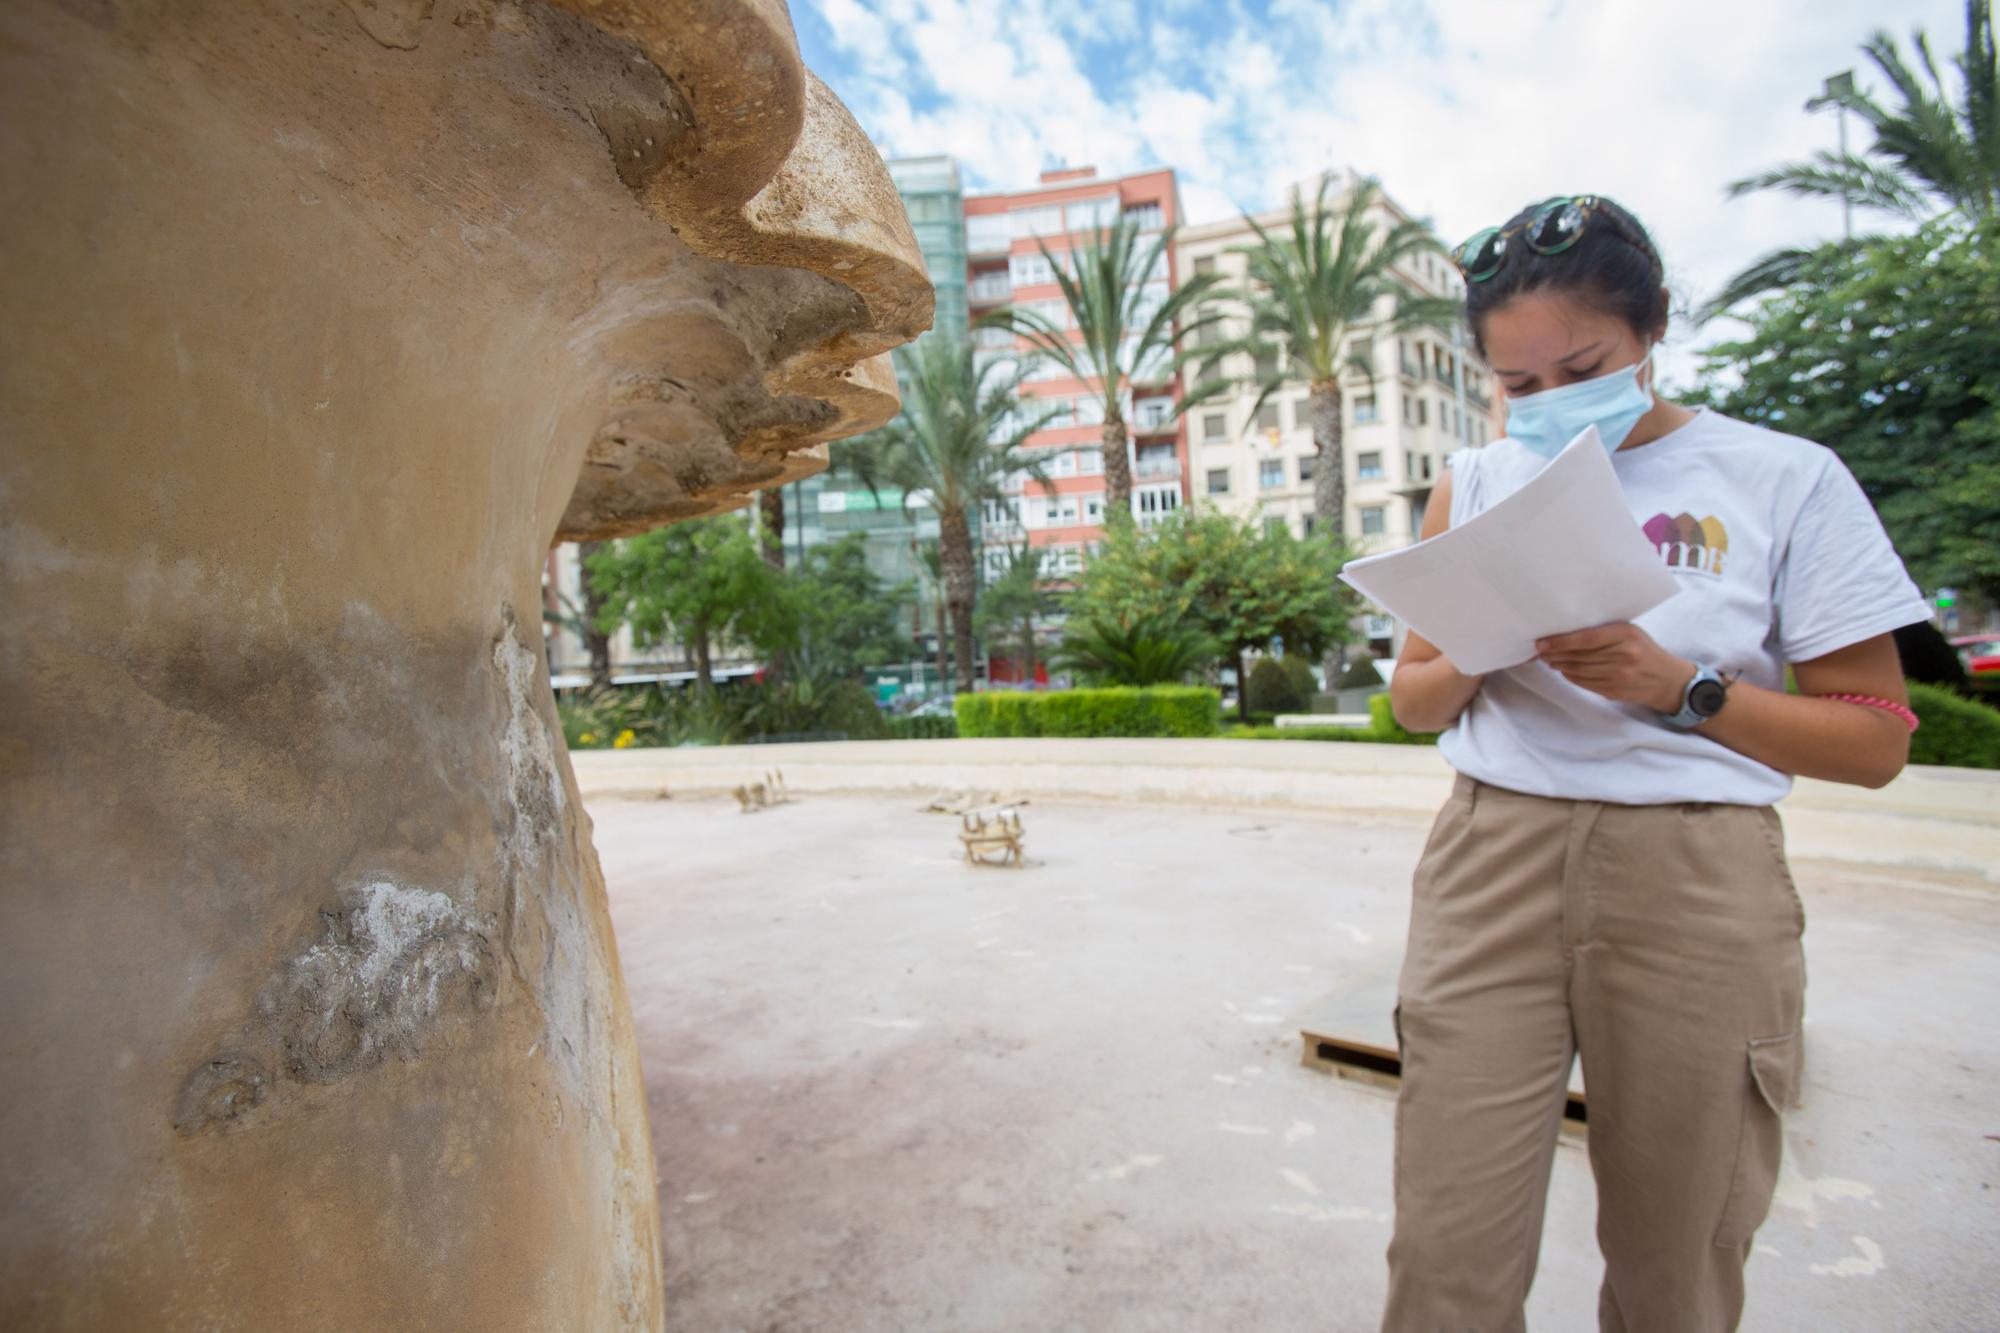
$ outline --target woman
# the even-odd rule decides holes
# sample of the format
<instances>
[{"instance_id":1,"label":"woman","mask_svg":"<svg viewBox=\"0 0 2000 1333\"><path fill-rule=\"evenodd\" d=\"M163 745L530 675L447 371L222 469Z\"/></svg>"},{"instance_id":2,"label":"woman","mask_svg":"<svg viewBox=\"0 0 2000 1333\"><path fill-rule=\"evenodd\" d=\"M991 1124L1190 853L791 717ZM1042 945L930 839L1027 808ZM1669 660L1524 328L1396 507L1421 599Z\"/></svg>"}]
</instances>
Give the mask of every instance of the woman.
<instances>
[{"instance_id":1,"label":"woman","mask_svg":"<svg viewBox=\"0 0 2000 1333\"><path fill-rule=\"evenodd\" d=\"M1606 1331L1734 1329L1743 1301L1743 1267L1774 1190L1781 1149L1780 1116L1800 1087L1803 918L1773 807L1797 774L1879 788L1901 771L1914 725L1891 632L1928 612L1857 484L1828 449L1656 397L1649 354L1669 322L1662 262L1641 224L1609 199L1585 196L1537 204L1456 250L1473 338L1507 395L1508 437L1456 456L1427 510L1424 538L1480 512L1525 482L1587 424L1597 425L1630 507L1679 584L1679 593L1635 622L1586 627L1542 641L1535 661L1482 676L1468 676L1412 632L1391 685L1395 716L1411 731L1443 731L1439 747L1460 775L1418 865L1396 1020L1405 1070L1397 1109L1396 1214L1385 1330L1519 1330L1536 1259L1549 1171L1573 1055L1582 1059L1604 1261L1599 1320Z\"/></svg>"}]
</instances>

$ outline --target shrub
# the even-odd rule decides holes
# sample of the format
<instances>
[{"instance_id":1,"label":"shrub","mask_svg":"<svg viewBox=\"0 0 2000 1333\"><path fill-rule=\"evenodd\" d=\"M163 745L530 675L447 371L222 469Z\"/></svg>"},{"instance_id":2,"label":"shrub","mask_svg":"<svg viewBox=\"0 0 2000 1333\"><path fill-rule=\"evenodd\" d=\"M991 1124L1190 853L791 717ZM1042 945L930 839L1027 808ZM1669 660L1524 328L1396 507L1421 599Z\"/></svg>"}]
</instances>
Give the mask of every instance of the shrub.
<instances>
[{"instance_id":1,"label":"shrub","mask_svg":"<svg viewBox=\"0 0 2000 1333\"><path fill-rule=\"evenodd\" d=\"M1219 725L1219 692L1211 687L1156 686L1147 688L1115 687L1044 692L1002 691L958 695L955 704L958 735L968 737L1132 737L1155 736L1198 737L1215 735Z\"/></svg>"},{"instance_id":2,"label":"shrub","mask_svg":"<svg viewBox=\"0 0 2000 1333\"><path fill-rule=\"evenodd\" d=\"M923 715L915 716L893 717L886 719L889 739L898 740L953 739L959 735L956 717L946 716Z\"/></svg>"},{"instance_id":3,"label":"shrub","mask_svg":"<svg viewBox=\"0 0 2000 1333\"><path fill-rule=\"evenodd\" d=\"M1342 690L1365 689L1378 689L1382 687L1381 675L1374 665L1374 659L1363 653L1350 660L1339 678L1336 688Z\"/></svg>"},{"instance_id":4,"label":"shrub","mask_svg":"<svg viewBox=\"0 0 2000 1333\"><path fill-rule=\"evenodd\" d=\"M1053 663L1060 669L1073 671L1093 685L1143 687L1178 683L1216 657L1216 647L1207 637L1163 613L1115 620L1101 615L1070 624Z\"/></svg>"},{"instance_id":5,"label":"shrub","mask_svg":"<svg viewBox=\"0 0 2000 1333\"><path fill-rule=\"evenodd\" d=\"M1286 669L1283 662L1299 660L1295 658L1279 659L1262 656L1250 670L1247 686L1249 711L1275 714L1305 712L1313 692L1312 688L1301 689L1295 673Z\"/></svg>"},{"instance_id":6,"label":"shrub","mask_svg":"<svg viewBox=\"0 0 2000 1333\"><path fill-rule=\"evenodd\" d=\"M2000 710L1973 700L1963 698L1941 687L1913 682L1908 686L1912 705L1922 724L1911 740L1910 763L2000 770Z\"/></svg>"}]
</instances>

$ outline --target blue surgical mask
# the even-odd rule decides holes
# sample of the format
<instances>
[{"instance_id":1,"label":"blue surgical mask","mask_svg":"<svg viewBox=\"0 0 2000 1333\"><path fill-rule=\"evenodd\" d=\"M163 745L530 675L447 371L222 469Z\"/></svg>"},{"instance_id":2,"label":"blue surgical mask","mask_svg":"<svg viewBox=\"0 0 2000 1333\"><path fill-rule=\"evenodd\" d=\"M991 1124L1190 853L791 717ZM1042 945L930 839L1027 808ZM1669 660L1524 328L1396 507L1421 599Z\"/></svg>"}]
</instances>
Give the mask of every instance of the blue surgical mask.
<instances>
[{"instance_id":1,"label":"blue surgical mask","mask_svg":"<svg viewBox=\"0 0 2000 1333\"><path fill-rule=\"evenodd\" d=\"M1639 385L1638 376L1649 363L1643 360L1634 365L1570 385L1507 400L1506 434L1540 456L1551 459L1588 426L1595 425L1606 450L1615 451L1625 442L1634 426L1655 404L1650 387Z\"/></svg>"}]
</instances>

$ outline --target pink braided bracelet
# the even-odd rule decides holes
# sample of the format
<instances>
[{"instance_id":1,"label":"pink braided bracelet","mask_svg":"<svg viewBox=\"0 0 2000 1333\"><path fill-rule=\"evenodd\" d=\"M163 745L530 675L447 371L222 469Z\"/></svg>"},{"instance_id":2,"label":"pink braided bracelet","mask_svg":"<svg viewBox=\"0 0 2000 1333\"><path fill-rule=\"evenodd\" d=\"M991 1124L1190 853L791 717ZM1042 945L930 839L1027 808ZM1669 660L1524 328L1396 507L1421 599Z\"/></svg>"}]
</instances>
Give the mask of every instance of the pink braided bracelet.
<instances>
[{"instance_id":1,"label":"pink braided bracelet","mask_svg":"<svg viewBox=\"0 0 2000 1333\"><path fill-rule=\"evenodd\" d=\"M1881 698L1852 694L1816 696L1832 701L1870 707L1889 713L1903 721L1911 733L1916 732L1921 724L1918 717L1909 707Z\"/></svg>"}]
</instances>

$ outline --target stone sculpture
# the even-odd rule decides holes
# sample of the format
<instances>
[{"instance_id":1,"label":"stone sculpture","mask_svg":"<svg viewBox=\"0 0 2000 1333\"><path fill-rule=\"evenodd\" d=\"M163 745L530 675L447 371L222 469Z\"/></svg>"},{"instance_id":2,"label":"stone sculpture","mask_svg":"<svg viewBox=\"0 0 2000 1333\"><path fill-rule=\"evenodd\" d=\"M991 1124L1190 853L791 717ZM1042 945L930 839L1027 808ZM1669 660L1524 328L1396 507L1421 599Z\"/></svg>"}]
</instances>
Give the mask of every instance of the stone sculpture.
<instances>
[{"instance_id":1,"label":"stone sculpture","mask_svg":"<svg viewBox=\"0 0 2000 1333\"><path fill-rule=\"evenodd\" d=\"M826 442L884 421L896 408L886 351L928 327L932 296L881 159L835 99L802 68L782 0L21 0L0 8L0 169L10 189L0 226L0 556L5 572L0 668L0 972L8 1079L1 1114L0 1324L10 1329L613 1329L661 1325L661 1268L646 1097L588 828L553 714L537 616L541 556L552 538L603 538L722 509L824 464Z\"/></svg>"}]
</instances>

